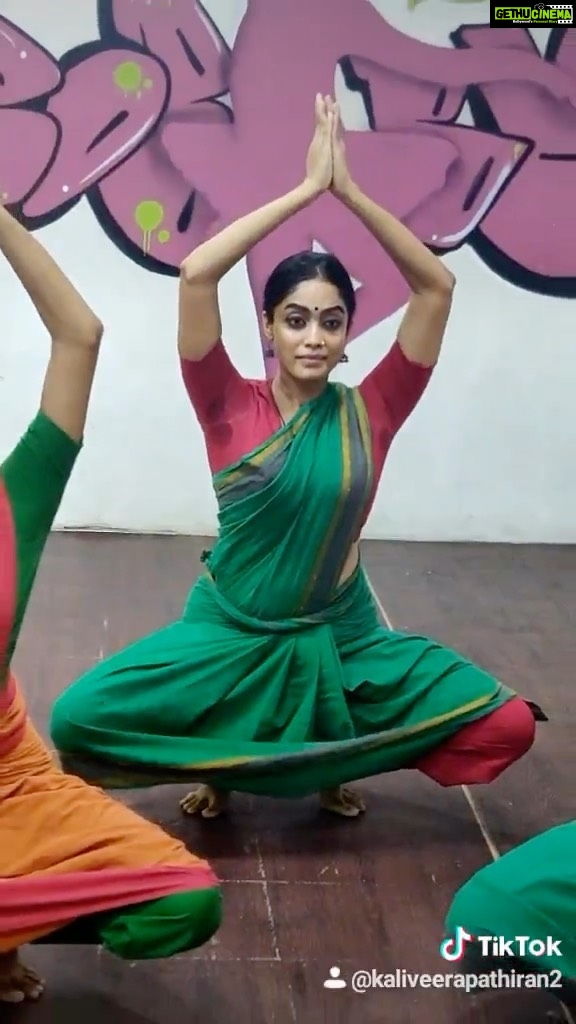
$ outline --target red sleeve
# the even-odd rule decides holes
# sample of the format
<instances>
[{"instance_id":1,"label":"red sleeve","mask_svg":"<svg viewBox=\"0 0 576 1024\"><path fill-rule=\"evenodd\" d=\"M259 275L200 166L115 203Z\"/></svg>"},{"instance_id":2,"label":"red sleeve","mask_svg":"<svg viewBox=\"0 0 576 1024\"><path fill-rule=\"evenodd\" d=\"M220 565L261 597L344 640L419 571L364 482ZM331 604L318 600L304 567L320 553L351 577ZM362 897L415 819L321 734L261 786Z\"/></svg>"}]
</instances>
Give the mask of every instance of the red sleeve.
<instances>
[{"instance_id":1,"label":"red sleeve","mask_svg":"<svg viewBox=\"0 0 576 1024\"><path fill-rule=\"evenodd\" d=\"M187 393L202 428L229 418L234 409L251 398L250 385L239 373L232 363L221 340L199 361L180 358L182 376Z\"/></svg>"},{"instance_id":2,"label":"red sleeve","mask_svg":"<svg viewBox=\"0 0 576 1024\"><path fill-rule=\"evenodd\" d=\"M389 351L380 362L364 379L359 388L367 407L370 419L377 428L386 429L392 436L397 433L417 405L429 382L433 371L433 367L427 367L409 360L396 340Z\"/></svg>"}]
</instances>

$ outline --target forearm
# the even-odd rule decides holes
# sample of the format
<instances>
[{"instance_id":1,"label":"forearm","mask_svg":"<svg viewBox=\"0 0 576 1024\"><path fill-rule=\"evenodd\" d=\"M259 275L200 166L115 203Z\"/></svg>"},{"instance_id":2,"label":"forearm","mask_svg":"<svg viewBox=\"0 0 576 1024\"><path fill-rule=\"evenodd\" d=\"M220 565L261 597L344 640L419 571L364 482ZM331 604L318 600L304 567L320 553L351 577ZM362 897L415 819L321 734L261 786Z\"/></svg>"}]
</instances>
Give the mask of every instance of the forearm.
<instances>
[{"instance_id":1,"label":"forearm","mask_svg":"<svg viewBox=\"0 0 576 1024\"><path fill-rule=\"evenodd\" d=\"M48 332L54 341L91 346L99 341L102 333L102 325L96 316L42 245L0 205L0 250L4 255L27 292Z\"/></svg>"},{"instance_id":2,"label":"forearm","mask_svg":"<svg viewBox=\"0 0 576 1024\"><path fill-rule=\"evenodd\" d=\"M453 276L436 256L407 228L396 218L369 198L356 185L350 185L339 198L362 222L376 239L394 263L408 284L413 293L417 294L425 292L451 292L454 282Z\"/></svg>"},{"instance_id":3,"label":"forearm","mask_svg":"<svg viewBox=\"0 0 576 1024\"><path fill-rule=\"evenodd\" d=\"M13 528L2 537L2 556L5 560L9 554L14 563L18 584L18 591L9 633L5 635L4 664L10 664L45 546L63 498L67 484L73 471L81 445L75 442L40 412L36 416L0 468L5 516L8 511Z\"/></svg>"},{"instance_id":4,"label":"forearm","mask_svg":"<svg viewBox=\"0 0 576 1024\"><path fill-rule=\"evenodd\" d=\"M181 274L186 281L213 283L217 282L258 243L292 216L308 205L317 196L314 188L305 182L293 190L235 221L212 238L198 246L181 264Z\"/></svg>"}]
</instances>

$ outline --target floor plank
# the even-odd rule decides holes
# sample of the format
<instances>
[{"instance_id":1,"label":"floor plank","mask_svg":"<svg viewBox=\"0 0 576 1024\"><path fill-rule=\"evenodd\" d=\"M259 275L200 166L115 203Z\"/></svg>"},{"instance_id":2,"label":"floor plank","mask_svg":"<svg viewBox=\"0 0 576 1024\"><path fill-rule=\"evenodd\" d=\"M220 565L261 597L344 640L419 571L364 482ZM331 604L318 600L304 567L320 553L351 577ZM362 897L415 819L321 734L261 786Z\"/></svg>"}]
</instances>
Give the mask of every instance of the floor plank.
<instances>
[{"instance_id":1,"label":"floor plank","mask_svg":"<svg viewBox=\"0 0 576 1024\"><path fill-rule=\"evenodd\" d=\"M473 795L489 831L502 852L532 835L573 818L576 771L576 751L574 740L576 721L573 675L576 652L576 547L540 548L473 545L380 544L368 546L367 557L373 583L396 629L429 634L454 647L542 706L550 721L538 725L536 743L529 755L489 787L475 787Z\"/></svg>"},{"instance_id":2,"label":"floor plank","mask_svg":"<svg viewBox=\"0 0 576 1024\"><path fill-rule=\"evenodd\" d=\"M48 976L48 995L39 1007L10 1011L5 1019L38 1024L107 1021L112 1024L186 1024L191 1021L213 1024L355 1022L360 1015L370 1022L404 1024L488 1024L489 1014L500 1024L542 1024L551 1001L542 994L496 992L477 997L446 988L376 988L362 995L352 992L352 975L359 970L443 973L447 968L438 953L443 917L455 889L490 856L462 789L444 790L412 771L363 782L369 812L359 820L336 820L319 811L316 800L280 801L234 796L229 818L206 822L182 816L178 803L186 788L173 786L116 794L211 860L225 887L224 926L212 942L194 953L163 963L126 965L95 949L35 946L29 957ZM477 659L544 705L552 720L541 727L536 751L498 784L472 794L501 848L570 814L568 733L575 713L568 692L569 668L575 645L576 557L571 549L492 549L487 547L367 543L363 552L370 576L397 628L434 635ZM50 539L15 662L35 719L45 735L52 699L91 663L178 616L196 574L206 539L59 534ZM335 965L348 983L343 991L327 991L322 984Z\"/></svg>"}]
</instances>

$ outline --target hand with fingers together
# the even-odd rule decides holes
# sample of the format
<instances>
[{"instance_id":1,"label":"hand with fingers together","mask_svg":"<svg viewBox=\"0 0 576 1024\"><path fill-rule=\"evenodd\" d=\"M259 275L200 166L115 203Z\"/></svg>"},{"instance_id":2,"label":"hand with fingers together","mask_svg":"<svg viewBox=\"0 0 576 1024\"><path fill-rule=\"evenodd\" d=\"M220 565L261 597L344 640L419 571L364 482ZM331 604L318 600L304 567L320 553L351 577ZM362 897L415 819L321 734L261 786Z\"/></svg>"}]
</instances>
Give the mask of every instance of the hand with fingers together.
<instances>
[{"instance_id":1,"label":"hand with fingers together","mask_svg":"<svg viewBox=\"0 0 576 1024\"><path fill-rule=\"evenodd\" d=\"M339 105L331 100L332 128L332 146L333 174L330 189L335 196L341 199L350 193L352 185L352 179L347 163L344 136L344 132Z\"/></svg>"},{"instance_id":2,"label":"hand with fingers together","mask_svg":"<svg viewBox=\"0 0 576 1024\"><path fill-rule=\"evenodd\" d=\"M307 154L305 168L305 182L313 197L317 197L330 188L333 175L333 155L332 148L334 115L332 102L330 97L324 97L318 94L315 101L315 129Z\"/></svg>"},{"instance_id":3,"label":"hand with fingers together","mask_svg":"<svg viewBox=\"0 0 576 1024\"><path fill-rule=\"evenodd\" d=\"M306 160L305 182L312 198L316 198L324 192L331 191L338 199L348 195L352 182L346 158L344 135L339 106L330 95L324 96L317 94L315 102L315 129Z\"/></svg>"}]
</instances>

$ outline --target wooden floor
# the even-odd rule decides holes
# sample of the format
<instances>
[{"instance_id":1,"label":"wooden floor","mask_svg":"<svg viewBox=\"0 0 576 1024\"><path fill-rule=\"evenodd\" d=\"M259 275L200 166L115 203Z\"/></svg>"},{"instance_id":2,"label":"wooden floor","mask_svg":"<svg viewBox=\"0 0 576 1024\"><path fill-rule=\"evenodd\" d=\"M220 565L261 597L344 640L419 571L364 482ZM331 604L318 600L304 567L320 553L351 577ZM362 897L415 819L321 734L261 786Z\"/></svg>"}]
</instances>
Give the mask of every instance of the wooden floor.
<instances>
[{"instance_id":1,"label":"wooden floor","mask_svg":"<svg viewBox=\"0 0 576 1024\"><path fill-rule=\"evenodd\" d=\"M575 704L573 694L576 647L576 549L365 543L363 553L373 586L394 628L431 635L463 651L543 706L551 720L539 726L536 749L490 788L444 790L413 772L396 773L361 785L370 806L362 820L325 820L313 800L283 802L237 797L229 821L183 820L177 803L184 789L172 787L119 796L209 858L225 885L225 921L214 942L199 951L164 963L123 964L100 950L70 947L35 947L28 958L48 978L48 992L41 1006L0 1012L2 1019L39 1024L201 1024L362 1024L489 1024L535 1024L546 1020L546 1010L558 1005L539 994L493 993L478 998L440 989L376 989L363 995L322 988L330 967L338 965L348 982L357 970L444 972L438 949L444 915L454 890L497 851L504 851L530 835L573 816ZM37 725L44 731L53 697L91 662L177 617L199 565L204 539L77 536L68 533L50 539L16 660Z\"/></svg>"}]
</instances>

